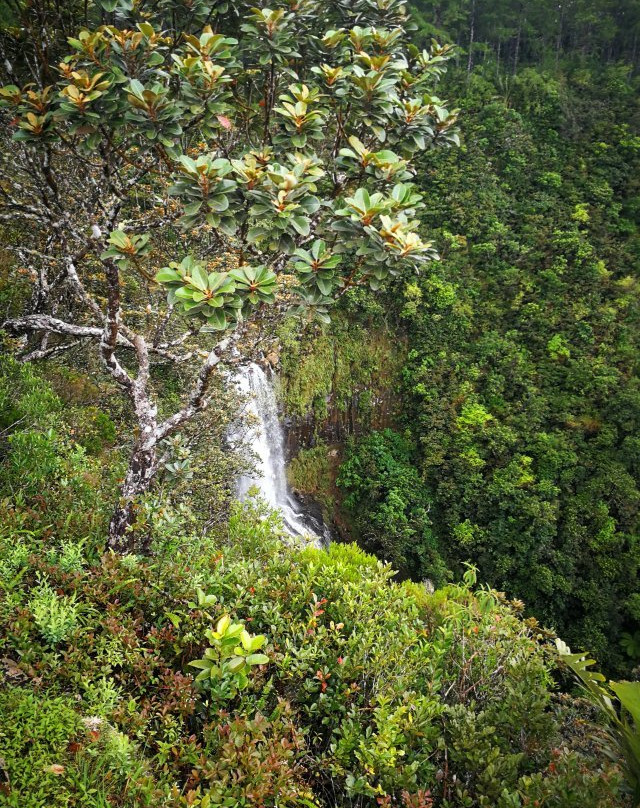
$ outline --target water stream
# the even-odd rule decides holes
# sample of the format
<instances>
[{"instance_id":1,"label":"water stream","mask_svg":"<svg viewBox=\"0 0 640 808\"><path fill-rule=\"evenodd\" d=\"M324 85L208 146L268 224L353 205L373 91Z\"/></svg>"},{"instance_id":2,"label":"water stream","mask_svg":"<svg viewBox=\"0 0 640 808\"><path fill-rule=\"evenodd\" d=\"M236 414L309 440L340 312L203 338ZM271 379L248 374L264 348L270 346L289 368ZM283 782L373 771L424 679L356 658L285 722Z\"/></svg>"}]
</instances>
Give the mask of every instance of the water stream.
<instances>
[{"instance_id":1,"label":"water stream","mask_svg":"<svg viewBox=\"0 0 640 808\"><path fill-rule=\"evenodd\" d=\"M242 368L234 378L237 389L247 398L244 413L248 426L250 447L256 458L255 474L241 477L238 483L237 495L240 500L244 500L252 489L257 488L261 497L274 509L279 511L287 532L294 536L309 536L319 544L326 543L329 537L327 528L321 521L305 511L290 489L287 481L284 448L284 435L279 418L277 402L273 385L265 372L258 364L252 363Z\"/></svg>"}]
</instances>

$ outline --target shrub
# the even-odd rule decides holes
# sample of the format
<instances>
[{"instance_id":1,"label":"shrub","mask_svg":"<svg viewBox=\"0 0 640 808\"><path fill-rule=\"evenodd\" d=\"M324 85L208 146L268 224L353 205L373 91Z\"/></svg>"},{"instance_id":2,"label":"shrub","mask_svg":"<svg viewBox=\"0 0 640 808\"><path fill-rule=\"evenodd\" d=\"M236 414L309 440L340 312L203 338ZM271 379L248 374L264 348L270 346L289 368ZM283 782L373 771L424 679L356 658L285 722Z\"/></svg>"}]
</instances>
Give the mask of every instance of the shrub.
<instances>
[{"instance_id":1,"label":"shrub","mask_svg":"<svg viewBox=\"0 0 640 808\"><path fill-rule=\"evenodd\" d=\"M118 805L127 808L156 804L177 808L189 806L284 805L326 808L445 805L449 808L524 806L529 798L553 805L565 792L586 808L618 808L622 803L617 769L587 750L563 725L564 706L552 703L551 660L535 622L520 619L518 608L498 593L477 587L472 569L463 582L431 593L421 584L394 581L393 570L353 545L299 549L283 542L279 520L256 503L235 509L226 534L214 537L179 536L172 554L144 558L109 554L98 560L86 559L78 572L27 533L13 539L28 546L29 554L15 552L5 564L0 592L0 675L21 687L8 688L34 721L50 702L64 718L64 730L46 738L46 724L25 734L38 739L30 766L61 765L65 773L50 772L36 788L22 767L23 722L4 698L2 748L11 780L5 796L12 808ZM193 660L210 661L216 674L201 687L191 675ZM93 611L101 617L87 624L77 616ZM44 602L43 617L32 606Z\"/></svg>"},{"instance_id":2,"label":"shrub","mask_svg":"<svg viewBox=\"0 0 640 808\"><path fill-rule=\"evenodd\" d=\"M262 635L252 636L245 628L243 622L232 622L230 616L225 614L218 620L215 629L206 630L205 635L211 645L205 650L203 658L192 661L189 665L201 671L195 679L205 685L213 698L225 700L233 698L240 690L244 690L249 685L249 677L252 667L269 663L269 656L258 652L266 642L266 637Z\"/></svg>"},{"instance_id":3,"label":"shrub","mask_svg":"<svg viewBox=\"0 0 640 808\"><path fill-rule=\"evenodd\" d=\"M36 626L47 643L52 646L57 645L68 638L78 626L79 618L78 606L75 597L59 596L46 580L42 580L32 594L28 604L33 614Z\"/></svg>"},{"instance_id":4,"label":"shrub","mask_svg":"<svg viewBox=\"0 0 640 808\"><path fill-rule=\"evenodd\" d=\"M21 365L9 358L0 358L0 499L3 503L0 513L0 521L6 518L10 530L19 522L23 528L43 537L53 536L72 555L70 547L80 540L88 540L87 551L102 545L110 498L120 471L117 455L95 456L88 455L82 443L86 437L97 453L98 443L104 449L108 442L97 441L92 425L97 417L96 412L87 417L77 417L76 411L65 408L48 383L29 365Z\"/></svg>"}]
</instances>

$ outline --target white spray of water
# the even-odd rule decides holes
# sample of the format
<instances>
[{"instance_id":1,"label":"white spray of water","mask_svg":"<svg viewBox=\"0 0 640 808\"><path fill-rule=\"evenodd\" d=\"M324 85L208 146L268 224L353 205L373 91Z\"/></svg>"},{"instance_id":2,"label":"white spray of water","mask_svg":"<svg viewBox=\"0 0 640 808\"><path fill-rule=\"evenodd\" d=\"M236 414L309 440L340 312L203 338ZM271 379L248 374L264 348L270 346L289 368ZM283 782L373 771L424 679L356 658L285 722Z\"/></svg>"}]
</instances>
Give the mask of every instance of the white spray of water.
<instances>
[{"instance_id":1,"label":"white spray of water","mask_svg":"<svg viewBox=\"0 0 640 808\"><path fill-rule=\"evenodd\" d=\"M301 510L287 483L283 431L279 420L277 402L273 387L264 371L259 365L252 363L243 368L235 377L235 384L247 401L245 412L249 424L251 448L257 459L255 475L240 477L237 493L240 500L245 499L251 489L257 487L262 498L274 509L280 511L286 529L292 536L309 536L319 544L327 538L326 528Z\"/></svg>"}]
</instances>

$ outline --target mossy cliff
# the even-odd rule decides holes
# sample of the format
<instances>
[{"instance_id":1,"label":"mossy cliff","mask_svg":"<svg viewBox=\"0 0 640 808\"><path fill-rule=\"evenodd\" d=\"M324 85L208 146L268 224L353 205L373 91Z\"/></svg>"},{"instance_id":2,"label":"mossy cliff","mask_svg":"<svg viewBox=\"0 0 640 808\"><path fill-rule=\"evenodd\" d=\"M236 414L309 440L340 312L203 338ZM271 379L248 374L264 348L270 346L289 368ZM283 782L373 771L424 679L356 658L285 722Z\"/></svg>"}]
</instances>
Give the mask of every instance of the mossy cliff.
<instances>
[{"instance_id":1,"label":"mossy cliff","mask_svg":"<svg viewBox=\"0 0 640 808\"><path fill-rule=\"evenodd\" d=\"M279 357L279 396L284 415L287 455L290 462L290 482L300 494L311 496L323 506L325 513L333 509L336 503L335 475L342 456L342 448L347 437L395 425L398 413L398 388L406 351L404 342L381 325L366 326L337 319L323 330L310 328L302 332L289 324L280 331L281 353Z\"/></svg>"}]
</instances>

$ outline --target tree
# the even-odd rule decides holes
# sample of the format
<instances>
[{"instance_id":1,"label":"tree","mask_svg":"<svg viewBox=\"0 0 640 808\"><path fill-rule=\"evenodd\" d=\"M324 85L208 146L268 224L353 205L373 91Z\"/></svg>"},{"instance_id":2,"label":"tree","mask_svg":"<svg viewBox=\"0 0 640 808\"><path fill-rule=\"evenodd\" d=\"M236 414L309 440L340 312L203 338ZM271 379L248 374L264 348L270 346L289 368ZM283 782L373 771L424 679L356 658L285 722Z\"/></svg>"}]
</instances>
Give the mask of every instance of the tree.
<instances>
[{"instance_id":1,"label":"tree","mask_svg":"<svg viewBox=\"0 0 640 808\"><path fill-rule=\"evenodd\" d=\"M343 504L353 522L354 532L361 544L395 566L401 574L419 579L428 578L437 585L446 579L447 571L429 517L432 502L418 472L415 448L406 437L387 429L380 432L374 432L358 441L350 441L345 462L341 465L336 483L346 494Z\"/></svg>"},{"instance_id":2,"label":"tree","mask_svg":"<svg viewBox=\"0 0 640 808\"><path fill-rule=\"evenodd\" d=\"M5 144L0 219L20 228L15 251L31 282L31 295L23 313L4 322L23 360L47 359L86 343L98 350L105 368L131 402L137 425L129 465L110 525L109 546L119 550L131 548L136 501L148 490L158 469L158 444L206 407L210 379L228 349L240 343L245 320L259 316L265 305L289 301L326 321L330 305L357 283L378 289L388 277L436 256L431 244L421 239L414 216L422 202L412 183L412 155L434 145L456 143L456 113L430 93L451 51L434 43L429 51L404 46L407 12L399 0L335 0L331 3L305 0L290 8L256 9L242 3L175 2L133 3L128 0L102 0L101 7L91 6L86 19L96 22L68 40L71 51L58 65L59 81L46 86L40 77L53 71L33 71L35 83L2 87L3 131L13 131L12 142ZM153 376L157 363L193 363L195 376L180 408L161 419Z\"/></svg>"}]
</instances>

